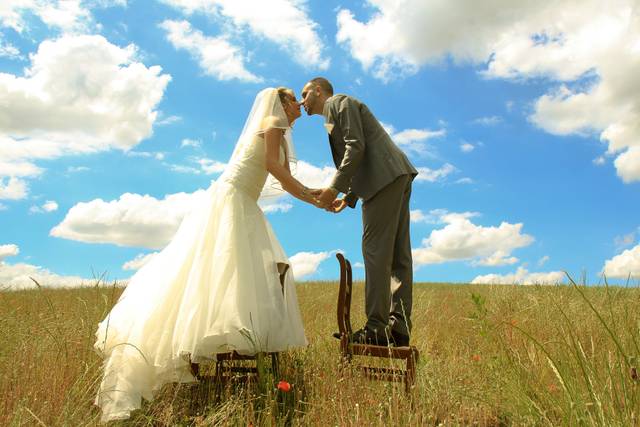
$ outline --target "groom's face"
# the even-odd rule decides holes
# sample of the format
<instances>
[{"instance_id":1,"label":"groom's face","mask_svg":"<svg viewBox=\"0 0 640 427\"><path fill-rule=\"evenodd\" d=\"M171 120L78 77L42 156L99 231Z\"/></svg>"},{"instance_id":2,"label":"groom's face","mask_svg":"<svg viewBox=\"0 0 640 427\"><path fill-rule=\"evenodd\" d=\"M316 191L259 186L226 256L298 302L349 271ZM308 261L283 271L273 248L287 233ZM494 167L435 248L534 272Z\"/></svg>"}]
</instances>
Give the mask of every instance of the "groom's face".
<instances>
[{"instance_id":1,"label":"groom's face","mask_svg":"<svg viewBox=\"0 0 640 427\"><path fill-rule=\"evenodd\" d=\"M303 106L305 110L308 115L319 114L318 107L319 102L320 90L319 86L315 85L311 82L308 82L303 88L301 94L301 101Z\"/></svg>"}]
</instances>

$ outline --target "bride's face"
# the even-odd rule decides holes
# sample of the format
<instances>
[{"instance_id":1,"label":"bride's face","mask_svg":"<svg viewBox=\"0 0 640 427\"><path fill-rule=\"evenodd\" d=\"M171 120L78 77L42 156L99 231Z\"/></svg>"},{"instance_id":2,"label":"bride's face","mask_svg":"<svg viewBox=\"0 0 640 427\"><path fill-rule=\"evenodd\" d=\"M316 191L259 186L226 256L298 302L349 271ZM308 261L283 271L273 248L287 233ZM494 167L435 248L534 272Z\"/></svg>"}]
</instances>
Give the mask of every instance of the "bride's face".
<instances>
[{"instance_id":1,"label":"bride's face","mask_svg":"<svg viewBox=\"0 0 640 427\"><path fill-rule=\"evenodd\" d=\"M286 101L283 103L283 107L288 118L290 122L292 122L301 116L300 105L295 97L288 97Z\"/></svg>"}]
</instances>

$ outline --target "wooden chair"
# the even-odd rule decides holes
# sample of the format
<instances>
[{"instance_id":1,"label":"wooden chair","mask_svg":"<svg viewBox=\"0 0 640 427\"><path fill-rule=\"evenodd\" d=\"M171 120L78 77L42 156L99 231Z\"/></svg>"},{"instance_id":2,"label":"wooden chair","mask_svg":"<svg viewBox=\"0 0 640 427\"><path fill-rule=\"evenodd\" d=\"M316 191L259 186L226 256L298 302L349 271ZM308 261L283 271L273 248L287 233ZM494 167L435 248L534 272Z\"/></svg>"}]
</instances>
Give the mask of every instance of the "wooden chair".
<instances>
[{"instance_id":1,"label":"wooden chair","mask_svg":"<svg viewBox=\"0 0 640 427\"><path fill-rule=\"evenodd\" d=\"M215 361L216 365L213 377L217 382L224 382L228 381L239 374L243 374L247 379L252 376L259 376L260 374L258 367L258 355L242 355L234 351L230 352L215 354ZM282 293L284 297L284 286L286 274L290 266L287 264L278 262L276 265L280 282ZM270 359L272 372L277 378L279 366L279 358L277 352L261 353ZM213 376L200 375L200 365L196 363L191 363L191 370L193 375L199 381L211 378Z\"/></svg>"},{"instance_id":2,"label":"wooden chair","mask_svg":"<svg viewBox=\"0 0 640 427\"><path fill-rule=\"evenodd\" d=\"M351 362L353 356L363 356L392 359L398 359L406 361L406 369L400 369L360 365L359 367L368 378L386 381L403 381L405 385L405 391L409 392L415 382L416 374L416 367L419 357L419 352L415 346L397 347L350 343L349 338L353 333L350 320L350 315L352 291L352 275L351 264L340 252L336 256L340 265L340 282L337 309L337 316L340 339L340 348L342 359L346 362Z\"/></svg>"}]
</instances>

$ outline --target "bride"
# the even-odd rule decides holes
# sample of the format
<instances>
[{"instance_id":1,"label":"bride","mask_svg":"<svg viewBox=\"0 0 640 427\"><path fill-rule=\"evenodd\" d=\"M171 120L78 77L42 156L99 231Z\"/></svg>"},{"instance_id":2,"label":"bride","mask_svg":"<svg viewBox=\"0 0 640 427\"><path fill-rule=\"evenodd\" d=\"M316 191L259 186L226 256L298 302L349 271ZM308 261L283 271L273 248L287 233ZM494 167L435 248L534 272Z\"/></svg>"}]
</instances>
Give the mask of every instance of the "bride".
<instances>
[{"instance_id":1,"label":"bride","mask_svg":"<svg viewBox=\"0 0 640 427\"><path fill-rule=\"evenodd\" d=\"M289 128L300 115L300 107L292 90L285 88L267 88L258 94L225 171L209 188L182 222L171 242L135 274L109 314L98 326L95 348L103 358L103 377L95 402L102 410L102 421L128 418L131 411L140 408L142 397L150 401L164 383L194 381L189 361L198 362L232 350L242 354L254 354L261 351L274 352L307 345L297 301L294 282L290 269L285 275L282 287L277 264L289 262L257 202L269 174L277 180L283 189L298 199L319 206L311 191L293 177L289 163L295 160Z\"/></svg>"}]
</instances>

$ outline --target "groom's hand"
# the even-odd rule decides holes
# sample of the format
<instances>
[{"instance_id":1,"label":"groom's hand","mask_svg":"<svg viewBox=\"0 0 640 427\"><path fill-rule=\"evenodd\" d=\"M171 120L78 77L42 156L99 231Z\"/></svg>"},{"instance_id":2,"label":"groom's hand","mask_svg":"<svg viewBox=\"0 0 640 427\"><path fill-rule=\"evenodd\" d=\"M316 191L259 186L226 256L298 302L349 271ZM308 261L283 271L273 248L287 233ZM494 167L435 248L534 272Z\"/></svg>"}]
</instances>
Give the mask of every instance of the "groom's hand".
<instances>
[{"instance_id":1,"label":"groom's hand","mask_svg":"<svg viewBox=\"0 0 640 427\"><path fill-rule=\"evenodd\" d=\"M334 188L324 188L317 197L319 201L321 206L326 209L333 211L332 207L332 203L336 200L337 192Z\"/></svg>"},{"instance_id":2,"label":"groom's hand","mask_svg":"<svg viewBox=\"0 0 640 427\"><path fill-rule=\"evenodd\" d=\"M347 207L347 203L345 199L341 198L342 199L337 199L332 202L331 211L331 212L335 213L339 213Z\"/></svg>"}]
</instances>

